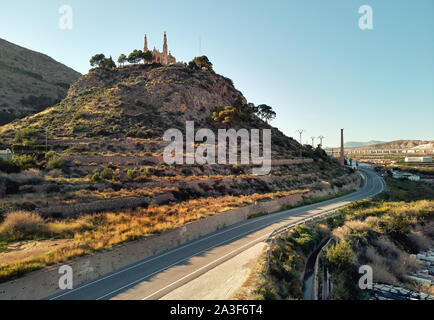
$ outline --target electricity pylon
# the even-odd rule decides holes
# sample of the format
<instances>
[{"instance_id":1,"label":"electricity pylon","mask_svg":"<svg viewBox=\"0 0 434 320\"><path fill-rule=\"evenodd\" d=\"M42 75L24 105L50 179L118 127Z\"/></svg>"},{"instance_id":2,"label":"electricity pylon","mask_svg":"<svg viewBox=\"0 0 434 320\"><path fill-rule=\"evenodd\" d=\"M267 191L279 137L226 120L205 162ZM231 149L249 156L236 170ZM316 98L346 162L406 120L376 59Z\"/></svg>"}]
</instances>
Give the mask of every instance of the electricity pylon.
<instances>
[{"instance_id":1,"label":"electricity pylon","mask_svg":"<svg viewBox=\"0 0 434 320\"><path fill-rule=\"evenodd\" d=\"M314 149L314 142L316 138L317 137L311 137L312 141L312 146Z\"/></svg>"},{"instance_id":2,"label":"electricity pylon","mask_svg":"<svg viewBox=\"0 0 434 320\"><path fill-rule=\"evenodd\" d=\"M319 140L320 138L320 145L322 148L323 144L323 139L325 139L325 137L321 135L321 136L318 137Z\"/></svg>"},{"instance_id":3,"label":"electricity pylon","mask_svg":"<svg viewBox=\"0 0 434 320\"><path fill-rule=\"evenodd\" d=\"M302 136L304 132L307 132L303 129L300 129L295 131L298 132L300 136L300 140L299 140L301 145L303 145L302 140Z\"/></svg>"},{"instance_id":4,"label":"electricity pylon","mask_svg":"<svg viewBox=\"0 0 434 320\"><path fill-rule=\"evenodd\" d=\"M300 157L302 157L303 145L302 140L302 136L304 132L307 132L303 129L300 129L295 131L298 132L300 136Z\"/></svg>"}]
</instances>

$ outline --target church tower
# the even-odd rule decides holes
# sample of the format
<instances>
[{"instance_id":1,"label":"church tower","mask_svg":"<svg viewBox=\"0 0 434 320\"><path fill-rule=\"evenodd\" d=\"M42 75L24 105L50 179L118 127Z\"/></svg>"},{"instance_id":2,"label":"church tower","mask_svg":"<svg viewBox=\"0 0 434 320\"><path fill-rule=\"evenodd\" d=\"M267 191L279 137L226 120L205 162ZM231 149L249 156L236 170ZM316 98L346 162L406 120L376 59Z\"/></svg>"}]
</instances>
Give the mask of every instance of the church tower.
<instances>
[{"instance_id":1,"label":"church tower","mask_svg":"<svg viewBox=\"0 0 434 320\"><path fill-rule=\"evenodd\" d=\"M168 51L167 36L165 31L164 33L164 37L163 54L163 64L168 64Z\"/></svg>"},{"instance_id":2,"label":"church tower","mask_svg":"<svg viewBox=\"0 0 434 320\"><path fill-rule=\"evenodd\" d=\"M164 42L163 49L163 53L166 57L168 55L168 51L167 36L165 31L164 34Z\"/></svg>"},{"instance_id":3,"label":"church tower","mask_svg":"<svg viewBox=\"0 0 434 320\"><path fill-rule=\"evenodd\" d=\"M163 51L161 52L154 47L152 53L154 57L153 63L159 63L165 65L173 64L176 63L176 59L171 53L168 49L168 45L167 36L166 32L164 32L164 36ZM145 52L149 51L147 35L145 35L144 40L144 52Z\"/></svg>"}]
</instances>

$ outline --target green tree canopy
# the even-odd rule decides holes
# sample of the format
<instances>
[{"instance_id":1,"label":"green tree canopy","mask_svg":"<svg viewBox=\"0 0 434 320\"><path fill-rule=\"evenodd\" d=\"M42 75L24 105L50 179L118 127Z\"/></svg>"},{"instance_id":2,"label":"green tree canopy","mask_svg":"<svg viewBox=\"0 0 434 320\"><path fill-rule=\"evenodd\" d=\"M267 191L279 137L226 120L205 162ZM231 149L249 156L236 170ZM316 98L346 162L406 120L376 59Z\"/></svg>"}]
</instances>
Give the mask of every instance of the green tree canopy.
<instances>
[{"instance_id":1,"label":"green tree canopy","mask_svg":"<svg viewBox=\"0 0 434 320\"><path fill-rule=\"evenodd\" d=\"M277 116L275 111L270 106L263 104L258 106L259 114L260 117L267 122L268 125L269 121L274 120L276 117Z\"/></svg>"},{"instance_id":2,"label":"green tree canopy","mask_svg":"<svg viewBox=\"0 0 434 320\"><path fill-rule=\"evenodd\" d=\"M154 60L154 56L152 52L148 50L149 51L144 52L143 54L143 58L146 62L150 63Z\"/></svg>"},{"instance_id":3,"label":"green tree canopy","mask_svg":"<svg viewBox=\"0 0 434 320\"><path fill-rule=\"evenodd\" d=\"M99 67L102 68L108 69L112 69L116 68L116 65L112 58L112 57L105 59L100 63Z\"/></svg>"},{"instance_id":4,"label":"green tree canopy","mask_svg":"<svg viewBox=\"0 0 434 320\"><path fill-rule=\"evenodd\" d=\"M106 58L104 54L95 54L90 60L90 65L93 67L97 66L98 68L100 65Z\"/></svg>"},{"instance_id":5,"label":"green tree canopy","mask_svg":"<svg viewBox=\"0 0 434 320\"><path fill-rule=\"evenodd\" d=\"M209 61L208 57L204 56L199 56L201 57L196 57L191 61L190 62L188 66L190 69L194 69L196 70L201 69L205 69L209 71L213 71L213 64Z\"/></svg>"},{"instance_id":6,"label":"green tree canopy","mask_svg":"<svg viewBox=\"0 0 434 320\"><path fill-rule=\"evenodd\" d=\"M248 121L251 116L253 112L250 106L244 103L242 96L239 96L234 103L233 106L220 106L214 109L211 113L210 119L217 125L222 125L226 126L244 122L244 121Z\"/></svg>"},{"instance_id":7,"label":"green tree canopy","mask_svg":"<svg viewBox=\"0 0 434 320\"><path fill-rule=\"evenodd\" d=\"M138 63L142 60L144 59L144 55L142 51L140 50L134 50L134 51L130 53L127 59L129 63L134 63L132 64Z\"/></svg>"},{"instance_id":8,"label":"green tree canopy","mask_svg":"<svg viewBox=\"0 0 434 320\"><path fill-rule=\"evenodd\" d=\"M127 62L127 56L125 54L121 54L118 59L118 63L122 66L123 65Z\"/></svg>"}]
</instances>

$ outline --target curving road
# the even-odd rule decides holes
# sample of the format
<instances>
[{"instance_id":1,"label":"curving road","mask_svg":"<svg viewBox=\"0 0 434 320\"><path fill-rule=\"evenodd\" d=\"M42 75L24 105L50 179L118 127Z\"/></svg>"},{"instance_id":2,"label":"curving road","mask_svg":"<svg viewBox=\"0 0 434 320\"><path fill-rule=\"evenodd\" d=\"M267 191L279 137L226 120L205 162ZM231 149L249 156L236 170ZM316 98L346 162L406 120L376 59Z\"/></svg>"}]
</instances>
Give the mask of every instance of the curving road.
<instances>
[{"instance_id":1,"label":"curving road","mask_svg":"<svg viewBox=\"0 0 434 320\"><path fill-rule=\"evenodd\" d=\"M159 299L176 289L195 279L226 261L238 255L249 248L265 240L277 229L300 222L337 209L353 202L368 198L382 192L385 188L384 180L370 170L360 170L365 180L364 186L354 193L338 198L319 203L293 209L241 222L223 229L162 254L149 258L123 269L59 295L48 298L55 300L95 300L118 299L138 300Z\"/></svg>"}]
</instances>

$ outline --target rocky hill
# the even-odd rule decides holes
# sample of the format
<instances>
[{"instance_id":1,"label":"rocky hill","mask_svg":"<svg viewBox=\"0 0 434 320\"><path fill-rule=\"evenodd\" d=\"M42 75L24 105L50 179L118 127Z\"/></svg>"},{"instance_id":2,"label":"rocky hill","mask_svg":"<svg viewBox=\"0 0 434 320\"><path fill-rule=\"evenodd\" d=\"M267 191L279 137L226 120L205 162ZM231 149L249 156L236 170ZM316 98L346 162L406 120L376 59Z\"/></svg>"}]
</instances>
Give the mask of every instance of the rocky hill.
<instances>
[{"instance_id":1,"label":"rocky hill","mask_svg":"<svg viewBox=\"0 0 434 320\"><path fill-rule=\"evenodd\" d=\"M58 104L43 111L0 127L0 140L7 145L15 144L15 138L22 129L40 131L43 138L39 142L39 147L44 143L47 130L49 148L53 151L48 155L39 153L36 158L23 158L14 162L25 169L36 168L38 173L31 173L29 179L10 175L10 180L16 180L14 191L0 202L0 211L31 208L46 214L75 214L144 206L154 203L180 202L200 198L262 194L296 190L338 188L358 178L326 155L323 150L304 147L275 128L271 127L252 113L232 119L230 128L272 128L272 169L269 175L259 176L252 174L252 165L185 165L167 166L163 160L163 149L169 143L162 140L164 130L171 128L185 129L185 120L195 121L196 129L205 128L218 129L224 125L210 117L219 107L226 106L233 109L237 103L246 108L247 101L230 80L212 71L191 69L184 65L162 66L158 64L148 65L139 64L113 69L95 69L79 79L69 89L68 96ZM26 204L13 194L17 191L27 199Z\"/></svg>"},{"instance_id":2,"label":"rocky hill","mask_svg":"<svg viewBox=\"0 0 434 320\"><path fill-rule=\"evenodd\" d=\"M18 129L31 127L47 130L52 137L81 139L86 138L161 138L165 130L172 128L184 130L186 121L194 121L197 127L216 127L210 120L210 115L218 106L232 106L239 97L246 103L242 93L235 89L231 80L215 73L203 70L192 70L183 65L162 66L158 64L152 65L132 65L115 69L95 69L75 82L68 91L68 96L58 104L38 114L21 119L0 128L1 136L12 139ZM283 135L279 130L273 128L273 148L276 157L293 156L299 153L300 147L296 141ZM272 128L257 117L253 115L241 122L232 123L230 127L256 128Z\"/></svg>"},{"instance_id":3,"label":"rocky hill","mask_svg":"<svg viewBox=\"0 0 434 320\"><path fill-rule=\"evenodd\" d=\"M47 56L43 54L26 49L1 39L0 40L0 125L10 122L11 120L42 111L46 107L56 104L66 96L70 84L79 78L80 74Z\"/></svg>"},{"instance_id":4,"label":"rocky hill","mask_svg":"<svg viewBox=\"0 0 434 320\"><path fill-rule=\"evenodd\" d=\"M53 107L0 127L0 143L18 152L11 161L0 161L0 240L7 243L7 256L0 251L0 259L9 261L0 266L0 282L39 268L152 235L179 227L189 222L251 205L261 211L261 202L291 198L294 205L318 197L330 197L360 185L360 176L339 164L322 150L301 145L272 127L272 169L265 175L254 175L253 165L166 164L163 158L164 147L169 143L162 140L164 130L171 128L185 129L185 120L194 120L197 128L271 128L268 124L249 111L255 110L234 86L232 81L211 71L178 65L165 66L155 65L133 65L109 70L97 69L82 77L71 86L67 97ZM15 232L13 221L35 221L35 226L24 232ZM16 243L28 239L30 247L38 249L27 251ZM57 248L43 247L49 238ZM285 209L288 202L282 202L275 210ZM48 136L48 147L44 144Z\"/></svg>"}]
</instances>

